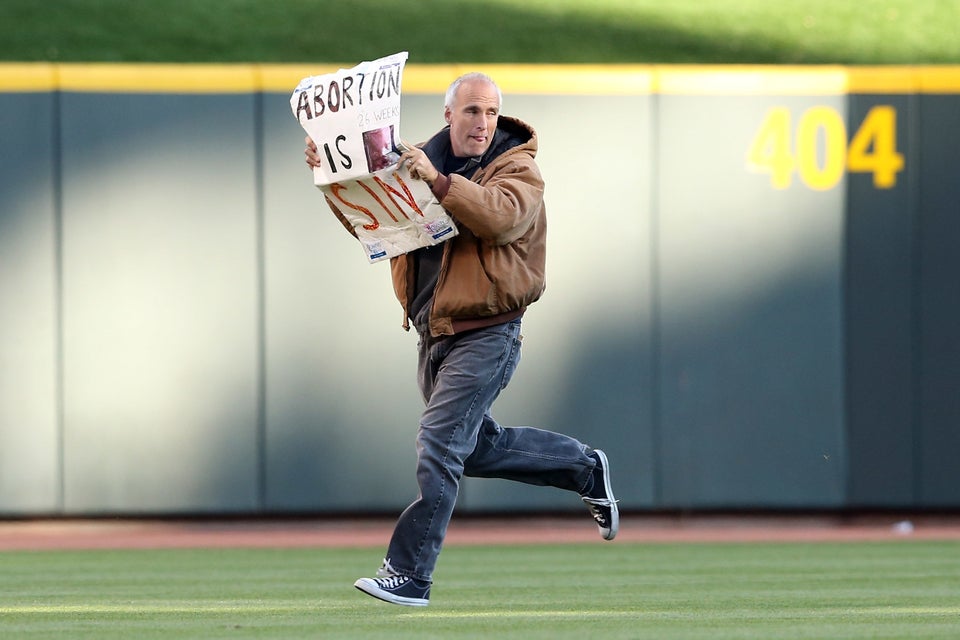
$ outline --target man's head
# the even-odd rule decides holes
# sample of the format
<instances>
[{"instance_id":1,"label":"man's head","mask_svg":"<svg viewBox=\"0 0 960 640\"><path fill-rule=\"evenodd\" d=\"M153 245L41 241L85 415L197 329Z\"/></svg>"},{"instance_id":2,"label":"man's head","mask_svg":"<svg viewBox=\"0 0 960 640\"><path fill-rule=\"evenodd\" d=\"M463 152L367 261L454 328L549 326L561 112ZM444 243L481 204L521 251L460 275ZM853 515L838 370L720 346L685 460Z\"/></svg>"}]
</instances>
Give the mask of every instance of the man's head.
<instances>
[{"instance_id":1,"label":"man's head","mask_svg":"<svg viewBox=\"0 0 960 640\"><path fill-rule=\"evenodd\" d=\"M445 120L450 126L450 132L452 151L457 157L473 157L482 155L490 146L496 128L502 102L502 95L498 87L490 77L480 73L469 73L455 80L450 86L446 94L444 114Z\"/></svg>"}]
</instances>

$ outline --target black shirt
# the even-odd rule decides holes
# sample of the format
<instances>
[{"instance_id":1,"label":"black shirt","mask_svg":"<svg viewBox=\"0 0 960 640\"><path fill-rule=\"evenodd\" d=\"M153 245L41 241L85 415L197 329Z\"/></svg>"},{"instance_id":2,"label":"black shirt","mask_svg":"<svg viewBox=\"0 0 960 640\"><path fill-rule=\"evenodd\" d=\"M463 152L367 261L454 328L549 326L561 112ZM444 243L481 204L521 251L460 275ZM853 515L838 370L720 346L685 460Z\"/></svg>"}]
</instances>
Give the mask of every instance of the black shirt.
<instances>
[{"instance_id":1,"label":"black shirt","mask_svg":"<svg viewBox=\"0 0 960 640\"><path fill-rule=\"evenodd\" d=\"M429 313L434 290L437 284L442 261L444 243L436 245L419 249L412 253L413 263L415 274L415 289L413 298L410 304L409 314L414 326L420 333L427 329L429 321ZM445 175L458 174L467 177L480 165L480 158L461 158L454 155L452 150L448 148L443 164L442 171Z\"/></svg>"}]
</instances>

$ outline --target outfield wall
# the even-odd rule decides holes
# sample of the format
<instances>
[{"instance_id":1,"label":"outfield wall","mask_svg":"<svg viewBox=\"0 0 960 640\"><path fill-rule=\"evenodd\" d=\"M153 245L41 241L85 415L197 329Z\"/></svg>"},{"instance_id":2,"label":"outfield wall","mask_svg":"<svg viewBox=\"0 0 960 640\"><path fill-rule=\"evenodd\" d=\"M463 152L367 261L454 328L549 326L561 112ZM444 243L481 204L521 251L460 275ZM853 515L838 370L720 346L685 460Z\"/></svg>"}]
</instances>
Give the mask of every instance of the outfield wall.
<instances>
[{"instance_id":1,"label":"outfield wall","mask_svg":"<svg viewBox=\"0 0 960 640\"><path fill-rule=\"evenodd\" d=\"M474 67L494 75L506 94L504 112L530 121L539 131L550 226L547 294L525 317L524 362L496 409L501 423L537 425L569 433L609 452L622 505L629 509L960 508L960 252L960 68L408 65L404 75L403 136L423 140L442 124L442 94L451 78ZM397 510L415 496L413 438L421 402L414 382L416 336L404 332L385 264L372 265L326 210L302 160L303 134L287 103L300 78L335 70L332 66L0 65L0 515L343 512ZM468 478L461 493L460 510L582 509L575 496L549 489Z\"/></svg>"}]
</instances>

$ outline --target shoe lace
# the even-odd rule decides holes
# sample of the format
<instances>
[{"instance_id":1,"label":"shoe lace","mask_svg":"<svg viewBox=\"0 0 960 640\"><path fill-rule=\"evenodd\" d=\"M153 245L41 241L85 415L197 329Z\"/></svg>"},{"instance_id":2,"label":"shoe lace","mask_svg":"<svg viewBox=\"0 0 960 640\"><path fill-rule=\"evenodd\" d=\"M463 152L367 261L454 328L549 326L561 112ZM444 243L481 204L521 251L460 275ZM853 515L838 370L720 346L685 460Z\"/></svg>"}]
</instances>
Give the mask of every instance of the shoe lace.
<instances>
[{"instance_id":1,"label":"shoe lace","mask_svg":"<svg viewBox=\"0 0 960 640\"><path fill-rule=\"evenodd\" d=\"M398 575L395 575L377 579L377 583L384 589L395 589L406 583L410 578Z\"/></svg>"},{"instance_id":2,"label":"shoe lace","mask_svg":"<svg viewBox=\"0 0 960 640\"><path fill-rule=\"evenodd\" d=\"M620 500L611 500L607 498L596 498L582 497L593 517L600 525L605 525L607 521L607 511Z\"/></svg>"},{"instance_id":3,"label":"shoe lace","mask_svg":"<svg viewBox=\"0 0 960 640\"><path fill-rule=\"evenodd\" d=\"M400 575L397 571L395 571L390 562L389 558L385 558L381 567L377 570L376 575L377 578L387 578Z\"/></svg>"}]
</instances>

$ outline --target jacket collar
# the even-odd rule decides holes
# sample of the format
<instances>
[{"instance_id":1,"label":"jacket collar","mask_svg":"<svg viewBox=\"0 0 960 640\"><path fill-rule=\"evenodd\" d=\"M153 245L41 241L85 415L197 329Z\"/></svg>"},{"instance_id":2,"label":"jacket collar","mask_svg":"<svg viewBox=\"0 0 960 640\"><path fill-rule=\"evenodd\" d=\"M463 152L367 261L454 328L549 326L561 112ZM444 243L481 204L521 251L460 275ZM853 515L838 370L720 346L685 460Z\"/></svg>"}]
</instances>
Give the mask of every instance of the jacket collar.
<instances>
[{"instance_id":1,"label":"jacket collar","mask_svg":"<svg viewBox=\"0 0 960 640\"><path fill-rule=\"evenodd\" d=\"M498 123L493 139L486 152L481 156L464 159L464 166L455 172L466 175L473 169L485 167L498 157L511 149L535 140L536 133L529 126L517 119L507 116L499 116ZM425 143L422 148L428 157L435 166L442 167L451 145L448 125L441 130Z\"/></svg>"}]
</instances>

